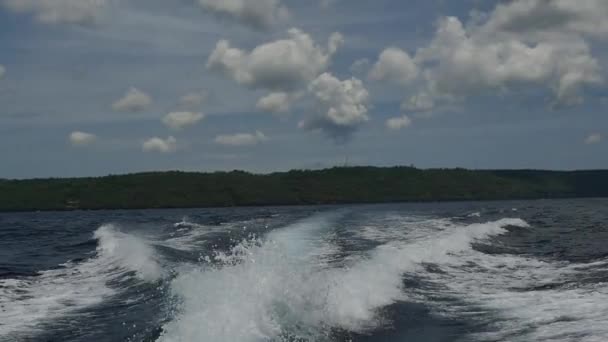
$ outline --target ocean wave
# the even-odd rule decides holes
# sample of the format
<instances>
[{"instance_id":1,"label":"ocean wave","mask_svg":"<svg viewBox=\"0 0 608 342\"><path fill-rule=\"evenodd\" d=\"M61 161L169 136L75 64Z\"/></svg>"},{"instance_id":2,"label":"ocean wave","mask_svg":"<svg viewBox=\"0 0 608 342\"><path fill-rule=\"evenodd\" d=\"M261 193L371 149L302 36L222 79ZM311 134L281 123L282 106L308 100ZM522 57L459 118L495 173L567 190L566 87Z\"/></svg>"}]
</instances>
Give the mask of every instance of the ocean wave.
<instances>
[{"instance_id":1,"label":"ocean wave","mask_svg":"<svg viewBox=\"0 0 608 342\"><path fill-rule=\"evenodd\" d=\"M147 281L155 281L163 277L163 270L159 262L157 254L152 246L143 238L121 232L113 225L104 225L97 230L94 234L95 238L99 241L97 249L98 255L107 264L113 265L125 271L135 272L140 279Z\"/></svg>"},{"instance_id":2,"label":"ocean wave","mask_svg":"<svg viewBox=\"0 0 608 342\"><path fill-rule=\"evenodd\" d=\"M310 277L315 274L311 261L317 256L323 254L323 244L319 238L328 227L335 216L323 214L295 224L289 227L273 232L264 240L253 238L236 245L227 253L218 252L213 260L200 267L182 272L172 283L172 291L180 300L177 317L163 327L164 332L158 341L257 341L279 338L284 331L284 326L291 325L295 334L308 336L316 331L299 331L295 327L299 320L299 314L315 307L313 303L306 303L306 299L314 297L314 288L310 287Z\"/></svg>"},{"instance_id":3,"label":"ocean wave","mask_svg":"<svg viewBox=\"0 0 608 342\"><path fill-rule=\"evenodd\" d=\"M68 262L52 270L41 271L35 276L12 279L0 279L0 337L26 336L37 333L41 323L68 316L82 309L99 304L120 291L120 284L131 279L130 275L134 275L137 281L154 282L161 278L164 273L156 260L153 249L143 239L121 232L114 225L103 225L94 234L97 244L95 256L80 262ZM110 281L116 284L110 287Z\"/></svg>"},{"instance_id":4,"label":"ocean wave","mask_svg":"<svg viewBox=\"0 0 608 342\"><path fill-rule=\"evenodd\" d=\"M506 233L505 227L513 225L527 226L527 223L519 219L504 219L493 222L463 226L453 225L447 228L445 220L425 221L424 223L434 222L441 229L433 234L427 234L425 239L421 238L422 234L413 234L417 236L412 243L400 241L383 245L375 249L368 258L358 262L347 268L336 270L330 274L329 281L331 285L326 309L330 314L323 319L330 322L334 326L353 331L360 331L372 328L383 322L382 317L377 316L378 309L400 300L407 299L407 293L403 288L403 274L420 269L424 263L435 262L452 258L453 253L471 249L471 244L478 240Z\"/></svg>"},{"instance_id":5,"label":"ocean wave","mask_svg":"<svg viewBox=\"0 0 608 342\"><path fill-rule=\"evenodd\" d=\"M215 236L237 233L233 235L246 234L251 226L255 227L259 225L261 219L257 218L246 220L240 220L209 225L204 225L191 221L188 217L184 217L182 220L173 224L174 229L170 232L168 237L162 237L155 242L155 244L186 252L200 252L208 243ZM266 231L269 226L263 226L262 231Z\"/></svg>"},{"instance_id":6,"label":"ocean wave","mask_svg":"<svg viewBox=\"0 0 608 342\"><path fill-rule=\"evenodd\" d=\"M440 259L434 258L428 260L435 263L433 269L420 269L414 274L421 279L434 285L409 290L412 296L422 303L435 306L435 313L453 318L464 318L473 319L487 325L486 331L472 334L470 339L480 341L582 341L592 342L608 340L608 288L604 283L594 280L591 269L601 272L606 272L606 263L602 261L587 263L571 263L566 261L540 260L532 256L503 254L489 254L473 249L464 249ZM591 277L593 281L584 281Z\"/></svg>"},{"instance_id":7,"label":"ocean wave","mask_svg":"<svg viewBox=\"0 0 608 342\"><path fill-rule=\"evenodd\" d=\"M328 338L334 328L362 333L385 322L379 309L408 297L403 287L403 274L421 267L421 263L449 259L452 253L470 249L473 241L508 232L505 228L510 225L527 226L523 220L507 219L481 224L436 228L432 236L409 243L403 241L384 244L370 252L367 257L354 260L344 267L332 268L316 261L332 250L322 238L330 233L335 215L322 214L273 232L264 239L252 239L235 246L230 253L217 253L216 262L183 271L171 284L172 293L179 299L174 319L164 326L159 342L216 341L262 341L306 339L319 341Z\"/></svg>"}]
</instances>

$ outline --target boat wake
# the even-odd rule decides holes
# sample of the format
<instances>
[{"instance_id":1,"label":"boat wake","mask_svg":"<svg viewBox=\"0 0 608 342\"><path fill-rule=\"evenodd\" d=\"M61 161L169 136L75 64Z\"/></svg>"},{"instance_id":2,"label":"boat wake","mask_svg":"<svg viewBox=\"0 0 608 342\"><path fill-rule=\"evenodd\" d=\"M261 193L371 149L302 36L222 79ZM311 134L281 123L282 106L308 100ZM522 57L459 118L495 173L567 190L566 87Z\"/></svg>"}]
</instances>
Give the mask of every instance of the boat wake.
<instances>
[{"instance_id":1,"label":"boat wake","mask_svg":"<svg viewBox=\"0 0 608 342\"><path fill-rule=\"evenodd\" d=\"M154 250L144 239L121 232L114 225L103 225L94 234L97 244L95 255L81 262L68 262L55 269L40 272L35 276L6 279L0 279L0 337L12 338L16 339L34 335L44 328L44 323L76 314L81 310L101 303L106 299L139 282L156 282L163 276L163 271L157 260Z\"/></svg>"},{"instance_id":2,"label":"boat wake","mask_svg":"<svg viewBox=\"0 0 608 342\"><path fill-rule=\"evenodd\" d=\"M95 249L90 256L35 275L0 279L0 340L29 340L57 322L75 322L78 317L98 311L106 316L137 317L151 310L157 312L138 321L153 325L137 331L136 324L125 325L125 318L121 318L124 330L107 339L125 338L134 341L182 342L199 341L319 341L354 340L383 331L400 329L393 320L400 319L391 308L418 305L426 309L432 317L450 322L466 322L467 326L458 332L468 341L577 341L592 342L608 340L608 290L602 279L606 278L608 260L599 259L588 263L577 263L539 257L502 244L514 235L532 232L534 228L518 217L482 222L480 216L445 218L430 216L410 216L392 212L355 214L351 209L317 213L296 221L268 221L276 218L245 220L241 217L231 222L201 225L185 219L155 235L144 236L114 225L103 225L94 232ZM108 319L104 324L115 324L116 320Z\"/></svg>"},{"instance_id":3,"label":"boat wake","mask_svg":"<svg viewBox=\"0 0 608 342\"><path fill-rule=\"evenodd\" d=\"M364 332L388 323L381 313L382 308L398 301L408 300L408 290L404 288L403 278L406 273L420 271L425 263L445 263L454 258L453 254L472 249L472 242L508 232L505 227L515 225L525 227L526 223L518 218L466 226L434 227L438 234L415 242L399 241L383 244L371 250L364 256L353 259L342 267L331 267L318 261L320 255L339 252L323 242L331 232L336 215L319 215L274 232L263 238L246 240L236 246L228 253L218 253L214 259L199 267L182 273L172 282L171 289L178 302L175 318L164 326L160 342L195 341L240 341L305 340L316 341L329 339L336 330ZM436 221L442 225L446 221Z\"/></svg>"}]
</instances>

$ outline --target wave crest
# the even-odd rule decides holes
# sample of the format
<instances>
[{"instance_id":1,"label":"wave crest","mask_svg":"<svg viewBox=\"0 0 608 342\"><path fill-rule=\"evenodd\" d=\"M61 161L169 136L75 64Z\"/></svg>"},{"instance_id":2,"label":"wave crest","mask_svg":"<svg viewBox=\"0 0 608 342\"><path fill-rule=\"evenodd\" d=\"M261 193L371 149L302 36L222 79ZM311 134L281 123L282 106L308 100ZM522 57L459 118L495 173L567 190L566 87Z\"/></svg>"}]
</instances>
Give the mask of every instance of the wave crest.
<instances>
[{"instance_id":1,"label":"wave crest","mask_svg":"<svg viewBox=\"0 0 608 342\"><path fill-rule=\"evenodd\" d=\"M320 215L275 232L264 240L255 239L238 244L230 253L217 255L219 266L206 264L183 272L172 282L171 289L179 300L176 317L164 326L158 342L211 341L322 340L328 337L332 328L361 331L374 327L383 322L377 312L382 308L404 298L403 274L414 269L426 261L450 258L450 253L469 248L475 240L505 233L508 225L528 226L523 220L509 219L467 226L442 227L425 240L384 244L374 250L365 258L357 260L347 267L331 268L320 260L328 247L323 238L329 231L336 216Z\"/></svg>"},{"instance_id":2,"label":"wave crest","mask_svg":"<svg viewBox=\"0 0 608 342\"><path fill-rule=\"evenodd\" d=\"M158 261L154 248L149 245L145 240L136 236L120 232L114 225L103 225L94 233L94 237L99 241L97 249L99 257L106 258L113 263L128 270L135 272L140 279L147 281L155 281L163 277L163 271Z\"/></svg>"},{"instance_id":3,"label":"wave crest","mask_svg":"<svg viewBox=\"0 0 608 342\"><path fill-rule=\"evenodd\" d=\"M155 281L162 277L162 270L155 258L154 250L143 239L118 231L113 225L103 225L93 234L97 242L96 255L80 263L70 262L63 264L61 268L39 272L34 276L15 279L0 279L0 341L4 337L12 341L36 335L44 323L68 316L84 308L99 304L108 298L118 293L121 289L108 284L114 281L116 286L131 278L126 275L134 272L139 281Z\"/></svg>"}]
</instances>

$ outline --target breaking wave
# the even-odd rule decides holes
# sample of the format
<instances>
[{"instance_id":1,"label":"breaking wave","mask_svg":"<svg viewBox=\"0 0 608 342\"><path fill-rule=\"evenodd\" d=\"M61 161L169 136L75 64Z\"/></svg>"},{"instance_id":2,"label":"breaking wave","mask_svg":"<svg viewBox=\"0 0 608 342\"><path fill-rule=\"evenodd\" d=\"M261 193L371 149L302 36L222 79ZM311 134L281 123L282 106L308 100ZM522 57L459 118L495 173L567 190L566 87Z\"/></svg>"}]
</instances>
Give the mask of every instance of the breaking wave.
<instances>
[{"instance_id":1,"label":"breaking wave","mask_svg":"<svg viewBox=\"0 0 608 342\"><path fill-rule=\"evenodd\" d=\"M54 319L66 317L81 309L102 303L105 299L119 293L123 284L132 280L147 282L158 281L164 273L156 258L154 250L144 239L120 232L114 225L104 225L93 234L98 243L94 256L82 262L68 262L53 270L41 271L35 276L12 279L0 279L0 337L17 335L24 336L34 334L41 328L41 324L50 322Z\"/></svg>"},{"instance_id":2,"label":"breaking wave","mask_svg":"<svg viewBox=\"0 0 608 342\"><path fill-rule=\"evenodd\" d=\"M138 335L130 334L132 340L167 342L213 341L332 341L376 334L386 328L393 329L394 308L415 303L424 307L433 318L446 318L446 322L467 322L462 332L468 341L577 341L592 342L608 340L608 288L602 280L608 272L608 259L594 259L589 264L538 258L528 249L520 253L517 244L501 245L522 234L535 233L523 219L508 218L482 223L467 224L464 217L406 216L393 211L381 215L340 210L333 212L322 212L285 226L284 221L269 228L265 221L235 221L224 224L201 225L185 219L147 239L113 225L100 226L84 247L94 249L86 260L69 262L56 269L43 271L34 276L0 280L0 340L33 339L50 325L76 321L77 316L98 310L115 315L115 304L140 306L136 310L158 310L158 315L142 318L151 325ZM136 331L135 323L124 325L124 329ZM478 222L480 218L476 216L468 222Z\"/></svg>"},{"instance_id":3,"label":"breaking wave","mask_svg":"<svg viewBox=\"0 0 608 342\"><path fill-rule=\"evenodd\" d=\"M237 245L228 253L218 253L214 259L195 269L184 270L172 283L171 289L178 301L175 318L164 326L159 342L196 341L267 341L318 340L329 339L334 329L362 332L385 323L379 309L405 298L409 295L403 287L403 274L415 270L424 262L437 262L451 258L450 254L471 249L471 242L507 232L506 227L511 225L528 226L524 221L517 219L506 219L488 223L453 227L449 230L437 229L438 234L412 243L394 242L384 244L372 250L364 257L353 260L343 267L331 267L319 262L319 256L336 252L336 246L331 247L322 241L332 232L332 223L340 216L322 214L274 232L263 239L249 239Z\"/></svg>"},{"instance_id":4,"label":"breaking wave","mask_svg":"<svg viewBox=\"0 0 608 342\"><path fill-rule=\"evenodd\" d=\"M455 318L470 318L488 325L486 331L470 336L479 341L583 341L592 342L608 340L608 288L606 284L584 279L590 275L591 268L604 273L608 266L608 261L586 264L576 264L554 261L544 261L531 257L499 254L491 255L471 249L457 254L438 265L434 271L419 274L425 280L436 285L415 291L420 295L419 300L427 304L435 304L437 313Z\"/></svg>"},{"instance_id":5,"label":"breaking wave","mask_svg":"<svg viewBox=\"0 0 608 342\"><path fill-rule=\"evenodd\" d=\"M99 242L97 249L98 257L110 268L114 268L120 271L129 271L134 272L141 279L147 281L155 281L159 279L163 276L163 270L159 263L157 255L153 247L148 244L143 238L121 232L112 225L104 225L97 230L94 235Z\"/></svg>"}]
</instances>

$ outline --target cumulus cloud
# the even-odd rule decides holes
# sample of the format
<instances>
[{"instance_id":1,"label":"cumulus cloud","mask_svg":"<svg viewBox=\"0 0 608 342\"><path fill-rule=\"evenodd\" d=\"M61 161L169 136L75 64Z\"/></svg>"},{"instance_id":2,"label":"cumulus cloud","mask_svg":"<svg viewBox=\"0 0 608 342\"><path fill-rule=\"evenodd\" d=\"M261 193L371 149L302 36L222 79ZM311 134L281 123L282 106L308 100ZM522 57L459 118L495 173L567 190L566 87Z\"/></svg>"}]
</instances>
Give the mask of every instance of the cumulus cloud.
<instances>
[{"instance_id":1,"label":"cumulus cloud","mask_svg":"<svg viewBox=\"0 0 608 342\"><path fill-rule=\"evenodd\" d=\"M190 112L171 112L166 115L162 120L165 125L175 130L179 130L195 124L202 120L204 117L204 113Z\"/></svg>"},{"instance_id":2,"label":"cumulus cloud","mask_svg":"<svg viewBox=\"0 0 608 342\"><path fill-rule=\"evenodd\" d=\"M408 53L396 47L390 47L381 52L377 61L372 68L369 74L370 79L378 81L386 81L398 84L405 85L411 82L417 78L419 72L418 67Z\"/></svg>"},{"instance_id":3,"label":"cumulus cloud","mask_svg":"<svg viewBox=\"0 0 608 342\"><path fill-rule=\"evenodd\" d=\"M370 79L389 81L407 87L408 97L402 102L401 109L405 112L428 112L439 106L467 99L485 92L506 94L521 93L537 88L544 89L552 93L554 106L574 105L583 102L586 89L604 83L603 74L599 61L593 56L588 38L604 38L608 32L608 2L603 0L572 1L568 0L513 0L502 2L486 13L472 11L470 20L465 23L455 17L443 17L438 21L436 32L428 44L418 49L413 58L399 48L389 47L382 52L369 74Z\"/></svg>"},{"instance_id":4,"label":"cumulus cloud","mask_svg":"<svg viewBox=\"0 0 608 342\"><path fill-rule=\"evenodd\" d=\"M585 144L591 145L592 144L597 144L601 142L603 137L602 136L601 134L597 133L593 133L586 137L585 142Z\"/></svg>"},{"instance_id":5,"label":"cumulus cloud","mask_svg":"<svg viewBox=\"0 0 608 342\"><path fill-rule=\"evenodd\" d=\"M280 113L285 113L289 112L290 108L290 94L283 92L273 92L259 99L256 105L256 108L261 111L277 114Z\"/></svg>"},{"instance_id":6,"label":"cumulus cloud","mask_svg":"<svg viewBox=\"0 0 608 342\"><path fill-rule=\"evenodd\" d=\"M411 125L411 119L407 116L404 115L399 117L391 118L386 121L386 127L391 130L398 130L402 129Z\"/></svg>"},{"instance_id":7,"label":"cumulus cloud","mask_svg":"<svg viewBox=\"0 0 608 342\"><path fill-rule=\"evenodd\" d=\"M6 72L6 70L4 66L2 65L0 65L0 81L3 78Z\"/></svg>"},{"instance_id":8,"label":"cumulus cloud","mask_svg":"<svg viewBox=\"0 0 608 342\"><path fill-rule=\"evenodd\" d=\"M73 131L69 136L69 142L70 142L72 146L81 147L90 145L96 141L97 139L96 135L93 134L80 131Z\"/></svg>"},{"instance_id":9,"label":"cumulus cloud","mask_svg":"<svg viewBox=\"0 0 608 342\"><path fill-rule=\"evenodd\" d=\"M269 139L261 132L257 130L254 134L246 133L240 133L228 135L218 135L215 139L215 143L221 145L237 147L257 145L258 144L266 141Z\"/></svg>"},{"instance_id":10,"label":"cumulus cloud","mask_svg":"<svg viewBox=\"0 0 608 342\"><path fill-rule=\"evenodd\" d=\"M177 140L173 136L169 136L166 140L158 137L154 137L147 140L142 144L142 148L144 152L150 152L169 153L173 152L177 150Z\"/></svg>"},{"instance_id":11,"label":"cumulus cloud","mask_svg":"<svg viewBox=\"0 0 608 342\"><path fill-rule=\"evenodd\" d=\"M207 101L209 97L208 91L199 91L197 92L190 92L180 97L179 101L179 105L184 108L194 109L199 107Z\"/></svg>"},{"instance_id":12,"label":"cumulus cloud","mask_svg":"<svg viewBox=\"0 0 608 342\"><path fill-rule=\"evenodd\" d=\"M326 47L316 44L308 34L294 28L288 31L288 38L266 43L256 47L250 52L232 47L229 41L225 40L219 41L207 61L207 68L230 77L240 85L276 91L290 92L311 81L328 68L331 58L343 42L342 34L336 33L332 34Z\"/></svg>"},{"instance_id":13,"label":"cumulus cloud","mask_svg":"<svg viewBox=\"0 0 608 342\"><path fill-rule=\"evenodd\" d=\"M500 31L493 31L491 24L497 12L493 12L485 24L465 26L458 18L452 17L443 18L439 23L435 37L428 46L419 50L415 58L418 63L427 66L425 73L427 89L435 98L448 97L464 98L488 90L516 90L531 86L538 86L550 89L555 95L555 102L559 104L574 104L582 101L581 91L584 87L598 84L602 82L599 64L592 56L588 44L582 37L576 36L544 35L536 36Z\"/></svg>"},{"instance_id":14,"label":"cumulus cloud","mask_svg":"<svg viewBox=\"0 0 608 342\"><path fill-rule=\"evenodd\" d=\"M351 133L364 123L369 120L368 111L369 94L361 80L354 78L342 81L328 73L324 73L310 83L309 90L316 99L319 110L318 114L306 119L299 124L301 128L312 130L319 130L338 141L343 141L350 137Z\"/></svg>"},{"instance_id":15,"label":"cumulus cloud","mask_svg":"<svg viewBox=\"0 0 608 342\"><path fill-rule=\"evenodd\" d=\"M203 9L215 14L229 18L237 22L256 29L267 29L273 26L278 22L283 20L289 17L289 12L286 6L282 5L281 0L197 0Z\"/></svg>"},{"instance_id":16,"label":"cumulus cloud","mask_svg":"<svg viewBox=\"0 0 608 342\"><path fill-rule=\"evenodd\" d=\"M108 0L3 0L4 6L11 11L22 13L31 13L40 22L48 24L76 24L85 25L94 23L100 16L108 4Z\"/></svg>"},{"instance_id":17,"label":"cumulus cloud","mask_svg":"<svg viewBox=\"0 0 608 342\"><path fill-rule=\"evenodd\" d=\"M146 109L152 102L152 100L150 96L144 92L134 87L133 87L128 90L124 96L113 104L112 107L115 111L130 112L138 112Z\"/></svg>"},{"instance_id":18,"label":"cumulus cloud","mask_svg":"<svg viewBox=\"0 0 608 342\"><path fill-rule=\"evenodd\" d=\"M487 30L532 34L537 33L542 34L546 33L565 32L585 34L600 37L608 33L608 2L604 0L585 0L581 1L561 0L519 0L499 4L495 9L486 25Z\"/></svg>"}]
</instances>

